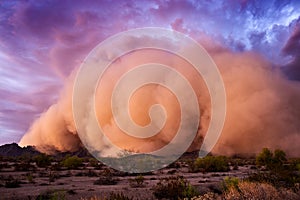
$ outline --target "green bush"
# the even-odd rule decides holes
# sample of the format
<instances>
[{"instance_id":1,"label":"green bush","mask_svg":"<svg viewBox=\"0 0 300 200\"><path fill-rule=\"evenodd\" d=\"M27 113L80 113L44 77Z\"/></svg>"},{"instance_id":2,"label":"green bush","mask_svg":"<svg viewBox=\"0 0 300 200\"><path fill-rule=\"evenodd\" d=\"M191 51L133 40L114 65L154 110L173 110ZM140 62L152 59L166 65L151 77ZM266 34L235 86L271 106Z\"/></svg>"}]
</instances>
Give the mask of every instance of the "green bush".
<instances>
[{"instance_id":1,"label":"green bush","mask_svg":"<svg viewBox=\"0 0 300 200\"><path fill-rule=\"evenodd\" d=\"M207 156L203 158L197 158L193 164L192 169L190 169L194 172L199 172L197 171L206 172L225 172L230 170L229 165L228 159L224 156Z\"/></svg>"},{"instance_id":2,"label":"green bush","mask_svg":"<svg viewBox=\"0 0 300 200\"><path fill-rule=\"evenodd\" d=\"M35 161L37 166L40 167L45 168L51 166L51 162L52 160L50 156L43 154L39 154L41 155L38 155L34 157L34 161Z\"/></svg>"},{"instance_id":3,"label":"green bush","mask_svg":"<svg viewBox=\"0 0 300 200\"><path fill-rule=\"evenodd\" d=\"M283 151L279 149L276 149L274 152L273 162L276 164L282 165L287 161L286 157L286 153Z\"/></svg>"},{"instance_id":4,"label":"green bush","mask_svg":"<svg viewBox=\"0 0 300 200\"><path fill-rule=\"evenodd\" d=\"M83 163L82 159L77 157L78 156L74 156L70 157L67 157L63 160L61 164L62 164L63 167L67 167L69 169L76 169L81 166L82 166L82 162Z\"/></svg>"},{"instance_id":5,"label":"green bush","mask_svg":"<svg viewBox=\"0 0 300 200\"><path fill-rule=\"evenodd\" d=\"M288 160L288 162L290 170L296 171L297 173L297 171L300 172L300 158L292 158ZM287 168L286 166L285 168Z\"/></svg>"},{"instance_id":6,"label":"green bush","mask_svg":"<svg viewBox=\"0 0 300 200\"><path fill-rule=\"evenodd\" d=\"M282 150L275 150L273 154L268 148L264 148L260 154L256 157L256 161L257 165L261 166L265 166L268 171L251 174L249 175L248 180L253 182L268 183L278 188L282 187L294 189L296 185L300 183L300 174L296 172L297 168L297 160L287 162L286 155Z\"/></svg>"},{"instance_id":7,"label":"green bush","mask_svg":"<svg viewBox=\"0 0 300 200\"><path fill-rule=\"evenodd\" d=\"M154 196L158 199L169 199L174 200L186 198L191 198L198 195L199 194L197 190L185 179L181 176L177 176L175 177L170 177L162 179L152 188Z\"/></svg>"},{"instance_id":8,"label":"green bush","mask_svg":"<svg viewBox=\"0 0 300 200\"><path fill-rule=\"evenodd\" d=\"M228 191L230 188L234 188L238 190L239 179L235 177L225 177L225 178L222 184L223 188L224 191Z\"/></svg>"},{"instance_id":9,"label":"green bush","mask_svg":"<svg viewBox=\"0 0 300 200\"><path fill-rule=\"evenodd\" d=\"M267 167L271 165L273 157L273 153L267 148L263 148L262 152L257 155L256 158L256 164L259 166L265 166Z\"/></svg>"},{"instance_id":10,"label":"green bush","mask_svg":"<svg viewBox=\"0 0 300 200\"><path fill-rule=\"evenodd\" d=\"M300 163L296 165L296 169L300 172Z\"/></svg>"},{"instance_id":11,"label":"green bush","mask_svg":"<svg viewBox=\"0 0 300 200\"><path fill-rule=\"evenodd\" d=\"M283 168L283 164L287 161L285 152L281 150L277 149L276 149L273 154L268 148L263 148L262 152L257 155L256 158L256 164L259 166L264 166L269 170L279 170Z\"/></svg>"}]
</instances>

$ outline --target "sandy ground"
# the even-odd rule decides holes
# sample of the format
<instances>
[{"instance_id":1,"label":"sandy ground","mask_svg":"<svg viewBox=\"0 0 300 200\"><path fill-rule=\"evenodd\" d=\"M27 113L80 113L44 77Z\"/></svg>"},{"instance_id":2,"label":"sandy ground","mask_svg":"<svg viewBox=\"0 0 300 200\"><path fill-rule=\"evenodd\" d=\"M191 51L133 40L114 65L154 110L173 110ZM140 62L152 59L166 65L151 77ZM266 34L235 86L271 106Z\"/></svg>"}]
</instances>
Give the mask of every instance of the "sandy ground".
<instances>
[{"instance_id":1,"label":"sandy ground","mask_svg":"<svg viewBox=\"0 0 300 200\"><path fill-rule=\"evenodd\" d=\"M37 168L36 170L23 172L16 172L13 167L0 170L0 199L35 199L39 195L50 193L61 199L88 199L94 196L101 197L108 196L110 192L123 192L125 195L133 197L136 199L154 199L151 188L162 178L177 175L184 176L192 185L197 187L202 194L210 190L221 190L221 183L226 176L237 177L246 177L248 173L255 171L256 170L251 169L251 165L241 166L236 170L232 170L228 172L202 173L189 173L187 167L182 167L178 169L172 168L164 169L154 172L149 175L143 175L145 179L144 183L144 187L140 188L131 187L129 183L135 176L129 175L119 175L115 174L113 177L118 180L116 185L95 185L94 182L103 174L105 169L95 169L92 167L87 167L77 170L66 170L55 171L43 168ZM20 187L16 188L8 188L4 187L5 181L12 177L21 181ZM93 172L93 176L88 176L89 172ZM55 177L51 179L48 177Z\"/></svg>"}]
</instances>

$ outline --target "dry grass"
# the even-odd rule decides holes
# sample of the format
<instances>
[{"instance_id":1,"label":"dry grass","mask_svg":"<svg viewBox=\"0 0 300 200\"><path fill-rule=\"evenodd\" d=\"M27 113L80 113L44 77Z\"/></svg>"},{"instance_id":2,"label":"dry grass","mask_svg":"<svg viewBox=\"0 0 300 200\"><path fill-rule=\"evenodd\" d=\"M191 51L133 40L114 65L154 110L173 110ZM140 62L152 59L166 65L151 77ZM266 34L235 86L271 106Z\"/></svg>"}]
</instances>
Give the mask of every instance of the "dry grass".
<instances>
[{"instance_id":1,"label":"dry grass","mask_svg":"<svg viewBox=\"0 0 300 200\"><path fill-rule=\"evenodd\" d=\"M270 184L262 183L242 182L240 182L237 188L233 187L229 188L228 192L225 193L224 198L230 200L235 200L246 199L259 200L263 199L268 200L279 200L286 199L295 200L299 199L298 195L289 190L283 189L277 189L271 185Z\"/></svg>"},{"instance_id":2,"label":"dry grass","mask_svg":"<svg viewBox=\"0 0 300 200\"><path fill-rule=\"evenodd\" d=\"M250 182L246 181L241 181L235 186L230 186L227 191L224 191L224 193L220 195L210 192L203 195L191 198L193 200L248 200L280 200L284 199L291 200L299 200L300 198L300 194L297 194L290 190L288 190L284 188L277 189L273 186L269 184L265 183Z\"/></svg>"}]
</instances>

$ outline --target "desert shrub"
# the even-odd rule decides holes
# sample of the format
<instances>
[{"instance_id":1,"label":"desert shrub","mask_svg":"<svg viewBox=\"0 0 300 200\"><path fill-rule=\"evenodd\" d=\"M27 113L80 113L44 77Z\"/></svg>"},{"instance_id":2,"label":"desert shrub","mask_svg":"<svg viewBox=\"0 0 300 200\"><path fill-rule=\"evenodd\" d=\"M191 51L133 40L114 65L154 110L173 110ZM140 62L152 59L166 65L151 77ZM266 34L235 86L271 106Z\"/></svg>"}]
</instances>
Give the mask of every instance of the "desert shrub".
<instances>
[{"instance_id":1,"label":"desert shrub","mask_svg":"<svg viewBox=\"0 0 300 200\"><path fill-rule=\"evenodd\" d=\"M295 185L300 182L300 174L296 172L295 171L295 162L287 163L286 154L281 150L275 150L273 154L269 149L265 148L264 148L260 154L256 157L256 161L257 165L261 166L265 166L268 171L250 174L247 180L257 182L262 182L271 184L275 187L277 188L281 187L290 188L295 188Z\"/></svg>"},{"instance_id":2,"label":"desert shrub","mask_svg":"<svg viewBox=\"0 0 300 200\"><path fill-rule=\"evenodd\" d=\"M268 148L263 148L262 152L257 155L256 158L256 165L260 166L264 166L269 170L280 170L283 168L283 164L287 161L285 152L281 150L277 149L276 149L273 154Z\"/></svg>"},{"instance_id":3,"label":"desert shrub","mask_svg":"<svg viewBox=\"0 0 300 200\"><path fill-rule=\"evenodd\" d=\"M221 199L221 197L219 195L212 192L209 192L203 195L197 196L196 196L190 199L193 200L212 200Z\"/></svg>"},{"instance_id":4,"label":"desert shrub","mask_svg":"<svg viewBox=\"0 0 300 200\"><path fill-rule=\"evenodd\" d=\"M38 155L34 157L34 161L35 161L37 166L40 167L45 168L51 166L52 158L49 156L45 154L42 154Z\"/></svg>"},{"instance_id":5,"label":"desert shrub","mask_svg":"<svg viewBox=\"0 0 300 200\"><path fill-rule=\"evenodd\" d=\"M48 177L49 183L52 182L53 182L57 179L60 178L59 174L55 172L51 171L49 171Z\"/></svg>"},{"instance_id":6,"label":"desert shrub","mask_svg":"<svg viewBox=\"0 0 300 200\"><path fill-rule=\"evenodd\" d=\"M50 191L52 190L48 190L44 192L43 192L36 197L36 200L62 200L66 199L66 195L64 194L67 193L63 190L56 190Z\"/></svg>"},{"instance_id":7,"label":"desert shrub","mask_svg":"<svg viewBox=\"0 0 300 200\"><path fill-rule=\"evenodd\" d=\"M95 185L113 185L117 184L118 180L118 179L113 177L113 173L112 170L109 169L105 169L98 179L95 181L94 182Z\"/></svg>"},{"instance_id":8,"label":"desert shrub","mask_svg":"<svg viewBox=\"0 0 300 200\"><path fill-rule=\"evenodd\" d=\"M300 163L298 164L296 164L296 168L300 173Z\"/></svg>"},{"instance_id":9,"label":"desert shrub","mask_svg":"<svg viewBox=\"0 0 300 200\"><path fill-rule=\"evenodd\" d=\"M21 162L25 162L29 163L33 161L32 158L33 157L29 154L25 153L26 154L23 154L19 156L15 157L15 161Z\"/></svg>"},{"instance_id":10,"label":"desert shrub","mask_svg":"<svg viewBox=\"0 0 300 200\"><path fill-rule=\"evenodd\" d=\"M145 178L141 175L136 176L135 178L131 179L129 179L129 185L134 188L138 188L146 186L145 185L145 181L144 183Z\"/></svg>"},{"instance_id":11,"label":"desert shrub","mask_svg":"<svg viewBox=\"0 0 300 200\"><path fill-rule=\"evenodd\" d=\"M230 188L234 188L238 190L239 179L235 177L225 177L224 181L222 183L223 189L224 191L228 191Z\"/></svg>"},{"instance_id":12,"label":"desert shrub","mask_svg":"<svg viewBox=\"0 0 300 200\"><path fill-rule=\"evenodd\" d=\"M83 159L76 157L78 156L74 156L70 157L67 157L61 162L62 166L67 168L70 169L76 169L81 166L82 166L83 161L81 160Z\"/></svg>"},{"instance_id":13,"label":"desert shrub","mask_svg":"<svg viewBox=\"0 0 300 200\"><path fill-rule=\"evenodd\" d=\"M262 152L259 153L256 157L256 164L259 166L266 166L266 167L271 165L273 157L273 153L267 148L263 148Z\"/></svg>"},{"instance_id":14,"label":"desert shrub","mask_svg":"<svg viewBox=\"0 0 300 200\"><path fill-rule=\"evenodd\" d=\"M193 172L199 172L197 171L208 172L225 172L230 170L228 160L225 156L207 156L203 158L197 158L193 164L192 168L191 168Z\"/></svg>"},{"instance_id":15,"label":"desert shrub","mask_svg":"<svg viewBox=\"0 0 300 200\"><path fill-rule=\"evenodd\" d=\"M298 171L300 172L300 158L296 158L292 159L289 159L289 163L291 167L291 170Z\"/></svg>"},{"instance_id":16,"label":"desert shrub","mask_svg":"<svg viewBox=\"0 0 300 200\"><path fill-rule=\"evenodd\" d=\"M27 173L26 176L27 181L30 183L35 183L34 178L34 177L31 173Z\"/></svg>"},{"instance_id":17,"label":"desert shrub","mask_svg":"<svg viewBox=\"0 0 300 200\"><path fill-rule=\"evenodd\" d=\"M190 198L198 195L199 194L197 190L185 179L181 176L176 176L174 177L170 177L162 179L152 188L154 196L158 199L169 199L176 200L180 198Z\"/></svg>"},{"instance_id":18,"label":"desert shrub","mask_svg":"<svg viewBox=\"0 0 300 200\"><path fill-rule=\"evenodd\" d=\"M294 188L297 183L300 183L300 178L299 174L289 170L283 170L281 171L275 171L265 172L253 173L249 175L246 179L247 180L253 182L267 183L272 185L277 188L283 187L288 188Z\"/></svg>"},{"instance_id":19,"label":"desert shrub","mask_svg":"<svg viewBox=\"0 0 300 200\"><path fill-rule=\"evenodd\" d=\"M96 169L101 169L103 165L103 164L98 161L98 160L94 158L90 158L89 161L89 166L94 167Z\"/></svg>"},{"instance_id":20,"label":"desert shrub","mask_svg":"<svg viewBox=\"0 0 300 200\"><path fill-rule=\"evenodd\" d=\"M286 154L285 152L279 149L277 149L274 151L274 155L273 160L274 164L281 165L282 165L287 161Z\"/></svg>"},{"instance_id":21,"label":"desert shrub","mask_svg":"<svg viewBox=\"0 0 300 200\"><path fill-rule=\"evenodd\" d=\"M255 183L242 181L238 183L237 187L230 187L226 193L225 191L224 198L225 199L237 199L235 200L242 199L258 199L256 200L263 199L270 199L274 200L289 199L299 199L298 195L288 190L282 189L277 189L271 185L266 183Z\"/></svg>"}]
</instances>

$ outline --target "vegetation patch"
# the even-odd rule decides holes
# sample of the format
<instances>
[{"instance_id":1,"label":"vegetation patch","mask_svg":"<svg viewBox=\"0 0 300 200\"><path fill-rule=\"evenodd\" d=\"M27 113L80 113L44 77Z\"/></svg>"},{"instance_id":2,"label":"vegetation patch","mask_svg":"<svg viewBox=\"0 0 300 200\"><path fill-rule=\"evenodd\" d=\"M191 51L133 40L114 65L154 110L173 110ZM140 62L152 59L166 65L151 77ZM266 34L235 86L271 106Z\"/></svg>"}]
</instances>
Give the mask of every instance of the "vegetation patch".
<instances>
[{"instance_id":1,"label":"vegetation patch","mask_svg":"<svg viewBox=\"0 0 300 200\"><path fill-rule=\"evenodd\" d=\"M229 165L228 159L224 156L207 156L203 158L197 158L194 162L190 164L190 171L193 172L226 172L230 170Z\"/></svg>"},{"instance_id":2,"label":"vegetation patch","mask_svg":"<svg viewBox=\"0 0 300 200\"><path fill-rule=\"evenodd\" d=\"M186 179L181 176L176 176L174 177L170 177L162 179L152 188L154 196L158 199L169 199L174 200L186 198L190 198L198 195L199 193L196 189L196 188L191 185Z\"/></svg>"},{"instance_id":3,"label":"vegetation patch","mask_svg":"<svg viewBox=\"0 0 300 200\"><path fill-rule=\"evenodd\" d=\"M136 176L135 178L131 179L129 179L129 183L130 187L135 188L140 188L145 187L145 183L144 180L145 180L144 176L140 175Z\"/></svg>"},{"instance_id":4,"label":"vegetation patch","mask_svg":"<svg viewBox=\"0 0 300 200\"><path fill-rule=\"evenodd\" d=\"M82 158L76 157L78 156L73 156L69 157L67 156L61 163L63 167L65 167L69 169L78 169L81 165L82 167L83 162Z\"/></svg>"}]
</instances>

